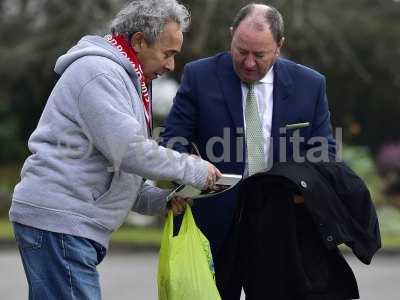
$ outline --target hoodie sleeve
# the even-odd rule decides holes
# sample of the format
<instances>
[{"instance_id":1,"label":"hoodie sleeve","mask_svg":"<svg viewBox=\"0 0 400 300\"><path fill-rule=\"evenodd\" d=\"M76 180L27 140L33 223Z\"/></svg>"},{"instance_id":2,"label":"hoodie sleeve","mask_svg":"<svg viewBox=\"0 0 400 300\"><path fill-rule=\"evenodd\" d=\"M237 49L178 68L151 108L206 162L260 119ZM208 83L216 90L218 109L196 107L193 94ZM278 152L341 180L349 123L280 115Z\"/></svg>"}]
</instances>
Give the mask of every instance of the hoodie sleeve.
<instances>
[{"instance_id":1,"label":"hoodie sleeve","mask_svg":"<svg viewBox=\"0 0 400 300\"><path fill-rule=\"evenodd\" d=\"M157 187L147 182L145 182L139 192L138 197L133 206L131 210L145 215L164 215L167 211L167 197L171 190L163 189Z\"/></svg>"},{"instance_id":2,"label":"hoodie sleeve","mask_svg":"<svg viewBox=\"0 0 400 300\"><path fill-rule=\"evenodd\" d=\"M131 107L132 100L128 96L124 83L107 74L99 74L83 86L78 98L78 109L83 122L82 126L85 130L94 147L104 155L110 163L113 171L120 170L154 180L170 180L185 184L190 184L200 188L204 187L208 172L208 162L158 146L154 140L147 139L143 134L142 126L135 116ZM135 99L138 104L140 99Z\"/></svg>"}]
</instances>

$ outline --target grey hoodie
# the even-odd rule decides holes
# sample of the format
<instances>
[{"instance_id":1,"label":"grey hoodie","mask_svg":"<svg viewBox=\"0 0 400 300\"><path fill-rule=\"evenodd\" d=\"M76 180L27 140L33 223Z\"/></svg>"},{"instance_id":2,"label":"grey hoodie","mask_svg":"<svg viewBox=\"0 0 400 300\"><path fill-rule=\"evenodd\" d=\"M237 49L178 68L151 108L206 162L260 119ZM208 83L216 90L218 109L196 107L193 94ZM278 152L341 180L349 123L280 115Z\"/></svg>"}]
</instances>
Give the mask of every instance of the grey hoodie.
<instances>
[{"instance_id":1,"label":"grey hoodie","mask_svg":"<svg viewBox=\"0 0 400 300\"><path fill-rule=\"evenodd\" d=\"M32 154L28 157L21 171L21 180L15 188L9 215L11 221L46 230L89 238L107 247L110 234L121 225L131 209L146 214L162 214L165 210L167 192L143 183L143 178L155 180L165 179L187 184L192 184L200 188L204 186L206 181L208 162L158 146L156 142L149 139L145 121L139 82L131 64L120 52L101 37L95 36L85 36L79 43L58 59L54 70L61 76L49 97L37 127L30 138L28 145Z\"/></svg>"}]
</instances>

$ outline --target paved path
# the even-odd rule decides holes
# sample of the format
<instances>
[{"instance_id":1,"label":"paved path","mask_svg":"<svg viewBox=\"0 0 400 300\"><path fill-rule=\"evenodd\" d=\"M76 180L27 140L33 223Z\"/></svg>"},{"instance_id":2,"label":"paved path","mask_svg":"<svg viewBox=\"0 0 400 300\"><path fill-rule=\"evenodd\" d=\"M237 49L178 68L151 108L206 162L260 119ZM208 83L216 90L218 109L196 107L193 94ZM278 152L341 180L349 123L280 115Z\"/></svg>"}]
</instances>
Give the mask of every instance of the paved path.
<instances>
[{"instance_id":1,"label":"paved path","mask_svg":"<svg viewBox=\"0 0 400 300\"><path fill-rule=\"evenodd\" d=\"M157 264L157 253L149 252L151 253L141 253L123 254L113 253L109 254L99 268L103 290L103 300L157 300L155 276ZM362 300L395 300L400 299L400 255L395 256L377 256L371 266L365 266L351 255L348 259L358 279ZM11 300L20 300L27 299L27 287L21 264L19 258L18 253L11 251L0 251L0 299Z\"/></svg>"}]
</instances>

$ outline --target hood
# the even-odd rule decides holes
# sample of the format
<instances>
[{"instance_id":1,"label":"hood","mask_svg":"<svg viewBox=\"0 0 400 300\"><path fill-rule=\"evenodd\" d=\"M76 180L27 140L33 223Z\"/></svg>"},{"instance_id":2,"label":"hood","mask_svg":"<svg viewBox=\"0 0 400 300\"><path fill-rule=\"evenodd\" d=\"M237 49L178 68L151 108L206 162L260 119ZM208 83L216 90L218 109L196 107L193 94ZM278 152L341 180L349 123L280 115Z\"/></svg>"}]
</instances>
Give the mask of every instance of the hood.
<instances>
[{"instance_id":1,"label":"hood","mask_svg":"<svg viewBox=\"0 0 400 300\"><path fill-rule=\"evenodd\" d=\"M108 43L103 37L97 36L85 36L74 46L65 54L59 57L57 61L54 69L56 73L60 75L73 63L77 60L83 57L88 56L101 56L109 59L114 61L120 65L132 76L136 79L136 75L133 68L128 59L121 54L116 48Z\"/></svg>"}]
</instances>

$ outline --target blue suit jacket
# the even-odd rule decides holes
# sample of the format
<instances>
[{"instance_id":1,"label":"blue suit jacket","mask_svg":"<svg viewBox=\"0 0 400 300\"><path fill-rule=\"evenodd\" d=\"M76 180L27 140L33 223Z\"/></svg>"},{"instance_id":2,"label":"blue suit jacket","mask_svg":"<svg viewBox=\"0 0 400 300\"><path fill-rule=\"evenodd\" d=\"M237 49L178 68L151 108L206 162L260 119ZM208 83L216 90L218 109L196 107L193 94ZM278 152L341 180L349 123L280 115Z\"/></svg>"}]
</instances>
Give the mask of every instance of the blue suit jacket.
<instances>
[{"instance_id":1,"label":"blue suit jacket","mask_svg":"<svg viewBox=\"0 0 400 300\"><path fill-rule=\"evenodd\" d=\"M233 68L231 55L227 53L221 53L214 56L189 63L185 67L181 85L174 100L173 106L165 122L165 130L162 135L162 144L183 152L190 152L191 146L184 141L195 142L198 146L202 157L211 161L221 172L243 174L244 169L245 147L241 83ZM325 80L323 76L315 71L287 60L278 59L274 65L273 108L271 136L272 136L272 153L273 161L284 160L293 156L293 144L289 139L294 130L285 130L285 125L309 122L309 126L299 129L300 136L305 139L299 150L303 152L312 147L328 147L330 151L334 151L335 143L331 133L330 116L325 88ZM237 196L237 188L220 196L213 197L196 201L193 210L198 225L210 241L214 256L220 246L231 224ZM319 143L322 136L327 143Z\"/></svg>"}]
</instances>

